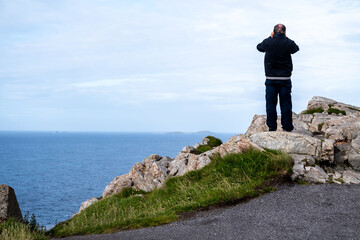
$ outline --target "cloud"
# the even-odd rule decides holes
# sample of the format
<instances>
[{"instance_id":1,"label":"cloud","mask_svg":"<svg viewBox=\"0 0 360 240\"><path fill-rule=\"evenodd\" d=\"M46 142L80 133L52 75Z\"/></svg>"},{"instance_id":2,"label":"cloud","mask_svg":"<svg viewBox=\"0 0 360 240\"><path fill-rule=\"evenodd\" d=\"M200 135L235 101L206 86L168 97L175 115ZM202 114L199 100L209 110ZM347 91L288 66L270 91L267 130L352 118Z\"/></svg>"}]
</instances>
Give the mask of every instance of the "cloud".
<instances>
[{"instance_id":1,"label":"cloud","mask_svg":"<svg viewBox=\"0 0 360 240\"><path fill-rule=\"evenodd\" d=\"M91 88L110 87L119 86L124 85L124 83L136 82L138 85L140 81L145 81L146 79L106 79L102 80L86 82L75 83L71 85L77 88Z\"/></svg>"},{"instance_id":2,"label":"cloud","mask_svg":"<svg viewBox=\"0 0 360 240\"><path fill-rule=\"evenodd\" d=\"M36 1L19 0L15 1L0 1L0 33L2 37L0 65L0 116L10 113L20 116L30 106L52 114L58 110L60 119L65 117L66 113L78 112L78 117L105 115L100 109L109 109L108 115L111 120L111 109L115 109L123 115L128 115L131 120L122 122L124 129L136 129L133 119L144 119L144 114L154 120L159 112L170 113L175 116L196 115L200 118L211 115L222 121L234 118L239 120L222 125L225 132L235 128L246 128L252 115L264 113L264 87L263 54L257 52L255 46L269 35L274 25L282 21L287 27L288 34L300 47L300 51L293 56L294 66L293 82L294 110L299 111L313 95L324 94L329 97L346 101L354 105L360 105L356 92L360 91L359 77L360 53L360 5L357 1L311 0L291 1L278 0L270 1L216 1L109 1ZM179 120L180 127L164 123L167 128L190 130L198 125ZM11 123L14 119L2 118L1 126L16 128ZM70 113L65 127L73 129ZM94 128L102 128L100 122ZM28 123L32 121L27 114ZM247 112L245 119L243 112Z\"/></svg>"}]
</instances>

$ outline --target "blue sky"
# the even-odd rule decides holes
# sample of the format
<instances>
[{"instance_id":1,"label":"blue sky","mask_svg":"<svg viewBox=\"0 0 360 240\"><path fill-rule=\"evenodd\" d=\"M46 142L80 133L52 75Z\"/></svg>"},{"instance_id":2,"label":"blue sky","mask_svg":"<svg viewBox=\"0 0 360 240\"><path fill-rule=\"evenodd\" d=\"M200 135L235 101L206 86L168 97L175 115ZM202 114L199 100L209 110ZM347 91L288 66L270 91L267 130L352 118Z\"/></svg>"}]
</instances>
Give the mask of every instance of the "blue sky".
<instances>
[{"instance_id":1,"label":"blue sky","mask_svg":"<svg viewBox=\"0 0 360 240\"><path fill-rule=\"evenodd\" d=\"M265 114L263 55L256 50L256 45L271 34L274 24L283 23L287 28L287 35L299 45L300 51L293 56L294 67L293 78L293 110L297 113L304 109L312 96L323 96L354 105L360 106L360 2L356 0L334 1L330 0L270 1L233 1L229 0L207 1L145 1L41 0L0 0L0 130L101 131L145 131L152 132L209 130L216 132L245 132L255 114Z\"/></svg>"}]
</instances>

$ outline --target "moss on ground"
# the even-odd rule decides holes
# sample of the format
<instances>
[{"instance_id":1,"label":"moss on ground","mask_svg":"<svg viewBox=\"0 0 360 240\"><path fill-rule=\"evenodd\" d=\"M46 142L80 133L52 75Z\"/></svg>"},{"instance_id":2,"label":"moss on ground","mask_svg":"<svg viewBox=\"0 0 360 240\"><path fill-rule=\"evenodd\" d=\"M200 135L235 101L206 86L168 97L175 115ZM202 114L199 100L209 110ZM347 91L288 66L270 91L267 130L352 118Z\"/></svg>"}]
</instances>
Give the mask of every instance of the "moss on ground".
<instances>
[{"instance_id":1,"label":"moss on ground","mask_svg":"<svg viewBox=\"0 0 360 240\"><path fill-rule=\"evenodd\" d=\"M346 115L346 112L342 110L335 108L330 108L327 110L329 114L333 114L333 113L337 115L339 114Z\"/></svg>"},{"instance_id":2,"label":"moss on ground","mask_svg":"<svg viewBox=\"0 0 360 240\"><path fill-rule=\"evenodd\" d=\"M320 107L318 108L316 108L308 109L302 112L302 114L310 114L319 113L323 113L324 111L324 109Z\"/></svg>"}]
</instances>

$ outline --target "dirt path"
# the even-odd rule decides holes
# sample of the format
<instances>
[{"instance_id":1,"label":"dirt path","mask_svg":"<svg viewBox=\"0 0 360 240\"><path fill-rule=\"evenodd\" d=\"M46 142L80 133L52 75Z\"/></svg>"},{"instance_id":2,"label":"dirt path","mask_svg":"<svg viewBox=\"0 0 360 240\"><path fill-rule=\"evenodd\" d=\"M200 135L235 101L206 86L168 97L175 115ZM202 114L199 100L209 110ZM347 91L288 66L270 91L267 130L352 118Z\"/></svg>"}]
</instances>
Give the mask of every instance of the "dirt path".
<instances>
[{"instance_id":1,"label":"dirt path","mask_svg":"<svg viewBox=\"0 0 360 240\"><path fill-rule=\"evenodd\" d=\"M189 219L156 227L146 228L103 235L79 236L69 237L62 240L101 240L126 239L130 240L161 239L199 239L203 240L212 239L360 239L360 185L347 185L323 184L321 185L308 185L304 186L296 185L281 186L277 191L238 205L198 213Z\"/></svg>"}]
</instances>

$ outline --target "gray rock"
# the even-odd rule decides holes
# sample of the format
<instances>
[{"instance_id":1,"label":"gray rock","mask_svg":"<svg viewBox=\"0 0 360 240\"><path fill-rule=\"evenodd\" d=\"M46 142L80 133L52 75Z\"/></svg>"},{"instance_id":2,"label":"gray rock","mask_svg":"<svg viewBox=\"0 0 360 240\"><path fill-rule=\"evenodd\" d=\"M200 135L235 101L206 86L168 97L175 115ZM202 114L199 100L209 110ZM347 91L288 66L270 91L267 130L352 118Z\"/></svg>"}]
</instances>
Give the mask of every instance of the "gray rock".
<instances>
[{"instance_id":1,"label":"gray rock","mask_svg":"<svg viewBox=\"0 0 360 240\"><path fill-rule=\"evenodd\" d=\"M306 167L305 168L305 175L304 180L315 183L326 183L326 182L329 178L329 177L325 171L320 167L316 165L315 167L310 167L312 166Z\"/></svg>"},{"instance_id":2,"label":"gray rock","mask_svg":"<svg viewBox=\"0 0 360 240\"><path fill-rule=\"evenodd\" d=\"M295 172L299 175L304 175L305 173L305 163L303 162L295 162L293 167L293 171Z\"/></svg>"},{"instance_id":3,"label":"gray rock","mask_svg":"<svg viewBox=\"0 0 360 240\"><path fill-rule=\"evenodd\" d=\"M303 155L295 154L291 154L289 155L293 158L294 162L294 163L303 162L305 164L310 165L314 165L315 163L315 159L310 155Z\"/></svg>"},{"instance_id":4,"label":"gray rock","mask_svg":"<svg viewBox=\"0 0 360 240\"><path fill-rule=\"evenodd\" d=\"M168 168L169 174L169 176L182 176L187 172L200 169L209 164L210 162L211 151L209 151L199 155L188 153L180 152L174 160L170 163Z\"/></svg>"},{"instance_id":5,"label":"gray rock","mask_svg":"<svg viewBox=\"0 0 360 240\"><path fill-rule=\"evenodd\" d=\"M135 164L130 171L129 175L132 181L132 187L138 189L145 191L150 191L156 188L162 187L168 175L168 167L170 163L174 159L167 157L163 157L154 154L150 156L143 160L143 162Z\"/></svg>"},{"instance_id":6,"label":"gray rock","mask_svg":"<svg viewBox=\"0 0 360 240\"><path fill-rule=\"evenodd\" d=\"M360 173L358 172L356 172L351 170L347 170L342 173L342 178L345 183L350 184L360 184Z\"/></svg>"},{"instance_id":7,"label":"gray rock","mask_svg":"<svg viewBox=\"0 0 360 240\"><path fill-rule=\"evenodd\" d=\"M123 174L125 175L115 177L106 187L102 195L102 197L106 197L111 195L113 194L120 193L122 189L132 187L133 183L130 175L127 173L128 174Z\"/></svg>"},{"instance_id":8,"label":"gray rock","mask_svg":"<svg viewBox=\"0 0 360 240\"><path fill-rule=\"evenodd\" d=\"M299 173L298 174L295 170L291 176L290 176L292 181L297 181L295 180L299 179L300 176Z\"/></svg>"},{"instance_id":9,"label":"gray rock","mask_svg":"<svg viewBox=\"0 0 360 240\"><path fill-rule=\"evenodd\" d=\"M259 146L263 148L267 148L271 149L280 150L290 154L301 154L310 155L316 159L320 159L321 149L321 140L307 135L295 133L285 132L260 132L250 136L250 140L255 143Z\"/></svg>"},{"instance_id":10,"label":"gray rock","mask_svg":"<svg viewBox=\"0 0 360 240\"><path fill-rule=\"evenodd\" d=\"M258 146L254 143L251 142L249 138L244 135L238 135L231 138L226 142L215 148L199 155L194 154L181 151L174 160L170 163L168 168L170 176L181 176L190 171L197 170L202 168L211 162L210 157L217 153L221 156L224 156L229 153L240 153L252 148L260 150L264 150Z\"/></svg>"},{"instance_id":11,"label":"gray rock","mask_svg":"<svg viewBox=\"0 0 360 240\"><path fill-rule=\"evenodd\" d=\"M314 96L309 102L307 107L308 111L309 109L320 108L326 110L330 107L328 106L335 105L337 103L336 101L331 99L319 96Z\"/></svg>"},{"instance_id":12,"label":"gray rock","mask_svg":"<svg viewBox=\"0 0 360 240\"><path fill-rule=\"evenodd\" d=\"M202 140L202 144L205 145L207 145L209 143L210 139L206 137L205 136Z\"/></svg>"},{"instance_id":13,"label":"gray rock","mask_svg":"<svg viewBox=\"0 0 360 240\"><path fill-rule=\"evenodd\" d=\"M212 149L212 154L217 153L219 153L222 157L230 153L241 153L250 149L256 149L262 151L263 151L263 148L262 148L254 142L253 142L245 135L240 134L232 137L226 142L217 147L213 150Z\"/></svg>"},{"instance_id":14,"label":"gray rock","mask_svg":"<svg viewBox=\"0 0 360 240\"><path fill-rule=\"evenodd\" d=\"M195 153L196 152L196 148L191 146L185 146L181 151L181 153Z\"/></svg>"},{"instance_id":15,"label":"gray rock","mask_svg":"<svg viewBox=\"0 0 360 240\"><path fill-rule=\"evenodd\" d=\"M96 202L100 200L102 198L98 198L92 197L94 198L89 199L82 203L80 209L79 208L79 213L90 206L91 205Z\"/></svg>"},{"instance_id":16,"label":"gray rock","mask_svg":"<svg viewBox=\"0 0 360 240\"><path fill-rule=\"evenodd\" d=\"M331 107L332 108L336 108L338 109L346 112L346 115L355 114L359 115L360 117L360 108L358 107L347 104L342 103L328 98L318 96L314 96L309 102L307 108L307 109L320 108L320 107L326 111Z\"/></svg>"},{"instance_id":17,"label":"gray rock","mask_svg":"<svg viewBox=\"0 0 360 240\"><path fill-rule=\"evenodd\" d=\"M0 223L9 219L10 218L15 218L19 220L22 220L22 214L18 203L17 200L14 189L7 185L2 184L1 186L0 184Z\"/></svg>"},{"instance_id":18,"label":"gray rock","mask_svg":"<svg viewBox=\"0 0 360 240\"><path fill-rule=\"evenodd\" d=\"M360 154L356 151L352 145L354 145L356 149L357 147L357 141L353 143L355 144L351 144L347 142L341 142L335 143L334 148L335 153L334 156L334 160L336 164L342 164L340 165L349 164L353 169L357 170L360 170Z\"/></svg>"},{"instance_id":19,"label":"gray rock","mask_svg":"<svg viewBox=\"0 0 360 240\"><path fill-rule=\"evenodd\" d=\"M333 163L334 161L334 140L326 139L322 141L322 148L320 160L323 161L329 161L329 163Z\"/></svg>"},{"instance_id":20,"label":"gray rock","mask_svg":"<svg viewBox=\"0 0 360 240\"><path fill-rule=\"evenodd\" d=\"M168 167L170 163L174 159L167 157L162 157L158 155L154 154L144 159L142 162L141 162L134 165L128 174L116 177L114 179L105 189L102 195L104 197L121 192L122 189L131 187L137 189L145 191L150 191L155 188L162 187L168 175Z\"/></svg>"},{"instance_id":21,"label":"gray rock","mask_svg":"<svg viewBox=\"0 0 360 240\"><path fill-rule=\"evenodd\" d=\"M201 144L198 143L194 144L193 148L197 149L200 145Z\"/></svg>"},{"instance_id":22,"label":"gray rock","mask_svg":"<svg viewBox=\"0 0 360 240\"><path fill-rule=\"evenodd\" d=\"M315 159L310 155L304 155L294 154L290 154L293 159L294 163L293 167L293 171L297 177L299 177L303 178L305 174L305 166L314 165L315 165Z\"/></svg>"},{"instance_id":23,"label":"gray rock","mask_svg":"<svg viewBox=\"0 0 360 240\"><path fill-rule=\"evenodd\" d=\"M254 115L253 119L250 125L245 134L245 135L249 137L250 136L256 133L263 132L269 131L268 130L268 128L266 124L266 115ZM279 123L279 119L278 121L278 125L280 126Z\"/></svg>"}]
</instances>

